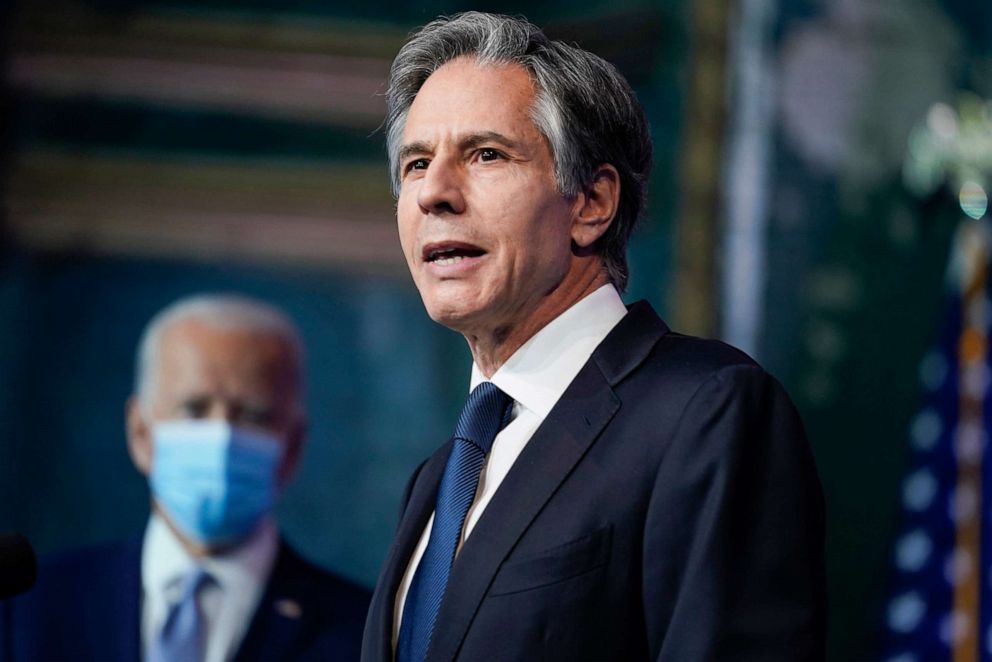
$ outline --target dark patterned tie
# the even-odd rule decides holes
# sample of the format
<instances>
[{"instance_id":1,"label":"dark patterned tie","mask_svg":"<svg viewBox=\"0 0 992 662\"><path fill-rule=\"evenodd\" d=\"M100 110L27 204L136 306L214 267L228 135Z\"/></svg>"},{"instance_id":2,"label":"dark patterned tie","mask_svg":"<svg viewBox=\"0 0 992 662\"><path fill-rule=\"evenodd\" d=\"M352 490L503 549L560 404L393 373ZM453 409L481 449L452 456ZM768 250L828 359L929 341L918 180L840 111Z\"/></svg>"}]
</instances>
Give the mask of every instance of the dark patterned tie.
<instances>
[{"instance_id":1,"label":"dark patterned tie","mask_svg":"<svg viewBox=\"0 0 992 662\"><path fill-rule=\"evenodd\" d=\"M397 646L397 662L420 662L425 659L467 512L475 496L483 463L496 435L508 421L512 400L491 382L482 382L472 391L460 415L437 497L434 520L427 546L407 593Z\"/></svg>"}]
</instances>

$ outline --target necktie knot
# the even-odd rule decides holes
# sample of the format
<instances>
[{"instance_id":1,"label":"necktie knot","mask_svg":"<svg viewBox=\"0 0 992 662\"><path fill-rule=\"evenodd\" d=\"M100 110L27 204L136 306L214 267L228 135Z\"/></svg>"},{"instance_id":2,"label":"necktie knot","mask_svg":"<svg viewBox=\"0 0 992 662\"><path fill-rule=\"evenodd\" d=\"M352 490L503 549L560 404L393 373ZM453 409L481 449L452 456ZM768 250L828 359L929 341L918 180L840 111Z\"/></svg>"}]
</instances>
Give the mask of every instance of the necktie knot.
<instances>
[{"instance_id":1,"label":"necktie knot","mask_svg":"<svg viewBox=\"0 0 992 662\"><path fill-rule=\"evenodd\" d=\"M470 442L487 454L490 450L495 436L506 423L512 399L491 382L481 382L471 393L462 410L455 428L454 438L463 439Z\"/></svg>"},{"instance_id":2,"label":"necktie knot","mask_svg":"<svg viewBox=\"0 0 992 662\"><path fill-rule=\"evenodd\" d=\"M157 639L149 652L148 658L150 662L193 662L201 659L205 641L205 628L198 602L199 592L208 584L214 581L210 574L198 567L182 579L180 586L180 599L173 604Z\"/></svg>"},{"instance_id":3,"label":"necktie knot","mask_svg":"<svg viewBox=\"0 0 992 662\"><path fill-rule=\"evenodd\" d=\"M181 596L180 601L195 600L200 590L209 583L213 581L212 576L202 568L198 567L183 578L181 584Z\"/></svg>"}]
</instances>

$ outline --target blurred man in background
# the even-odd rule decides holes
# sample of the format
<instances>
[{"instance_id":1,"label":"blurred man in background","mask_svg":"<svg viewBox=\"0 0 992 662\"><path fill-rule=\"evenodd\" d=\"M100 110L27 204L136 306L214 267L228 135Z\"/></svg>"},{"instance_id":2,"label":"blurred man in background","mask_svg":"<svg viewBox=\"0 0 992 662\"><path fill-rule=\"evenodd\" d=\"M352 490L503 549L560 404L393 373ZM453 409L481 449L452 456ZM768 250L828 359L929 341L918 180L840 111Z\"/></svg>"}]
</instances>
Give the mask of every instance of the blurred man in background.
<instances>
[{"instance_id":1,"label":"blurred man in background","mask_svg":"<svg viewBox=\"0 0 992 662\"><path fill-rule=\"evenodd\" d=\"M303 402L303 349L295 327L284 314L267 304L236 296L196 296L178 301L158 314L146 328L139 347L135 392L126 407L128 450L137 469L148 479L152 498L150 519L142 537L62 555L41 568L37 588L5 606L0 654L13 660L206 661L358 659L363 622L369 598L368 592L301 559L279 535L272 512L279 495L295 473L302 451L307 422Z\"/></svg>"}]
</instances>

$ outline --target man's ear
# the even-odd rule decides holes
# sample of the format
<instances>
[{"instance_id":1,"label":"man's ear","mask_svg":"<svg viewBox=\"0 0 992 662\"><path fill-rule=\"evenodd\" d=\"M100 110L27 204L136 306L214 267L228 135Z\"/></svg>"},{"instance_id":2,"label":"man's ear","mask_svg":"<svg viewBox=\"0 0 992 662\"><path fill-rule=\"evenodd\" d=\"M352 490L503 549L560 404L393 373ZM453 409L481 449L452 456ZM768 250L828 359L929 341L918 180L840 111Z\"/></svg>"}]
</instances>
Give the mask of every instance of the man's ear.
<instances>
[{"instance_id":1,"label":"man's ear","mask_svg":"<svg viewBox=\"0 0 992 662\"><path fill-rule=\"evenodd\" d=\"M619 202L620 192L620 183L619 174L614 166L604 163L597 167L588 186L577 196L571 234L573 242L581 248L588 248L605 233L614 219Z\"/></svg>"},{"instance_id":2,"label":"man's ear","mask_svg":"<svg viewBox=\"0 0 992 662\"><path fill-rule=\"evenodd\" d=\"M137 396L133 395L126 401L126 427L128 451L133 463L140 473L147 477L151 471L152 457L152 438L150 425L143 413Z\"/></svg>"},{"instance_id":3,"label":"man's ear","mask_svg":"<svg viewBox=\"0 0 992 662\"><path fill-rule=\"evenodd\" d=\"M285 452L279 466L277 478L280 489L285 488L295 475L301 459L308 426L308 420L302 414L294 423L288 434Z\"/></svg>"}]
</instances>

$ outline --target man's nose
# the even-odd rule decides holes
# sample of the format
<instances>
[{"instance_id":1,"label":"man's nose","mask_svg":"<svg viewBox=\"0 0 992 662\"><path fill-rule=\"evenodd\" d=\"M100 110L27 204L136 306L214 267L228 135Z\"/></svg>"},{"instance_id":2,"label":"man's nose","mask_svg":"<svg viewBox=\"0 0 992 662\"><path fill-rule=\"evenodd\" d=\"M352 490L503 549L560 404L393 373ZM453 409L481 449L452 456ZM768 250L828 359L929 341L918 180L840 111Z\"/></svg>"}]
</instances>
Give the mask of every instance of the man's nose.
<instances>
[{"instance_id":1,"label":"man's nose","mask_svg":"<svg viewBox=\"0 0 992 662\"><path fill-rule=\"evenodd\" d=\"M418 204L423 212L437 215L442 214L462 214L465 210L465 201L463 193L463 172L461 166L452 159L442 158L435 158L429 164L420 185L417 198Z\"/></svg>"},{"instance_id":2,"label":"man's nose","mask_svg":"<svg viewBox=\"0 0 992 662\"><path fill-rule=\"evenodd\" d=\"M206 417L212 420L225 421L229 423L234 423L238 414L238 407L234 403L219 399L215 399L211 404Z\"/></svg>"}]
</instances>

